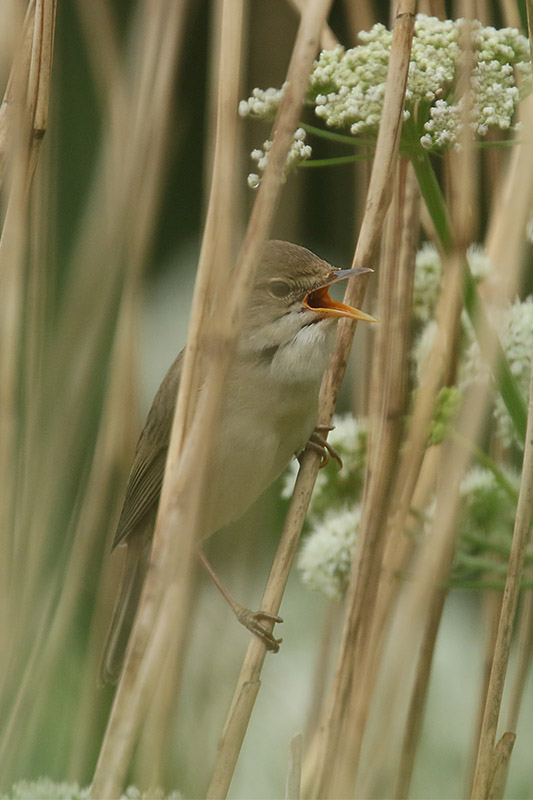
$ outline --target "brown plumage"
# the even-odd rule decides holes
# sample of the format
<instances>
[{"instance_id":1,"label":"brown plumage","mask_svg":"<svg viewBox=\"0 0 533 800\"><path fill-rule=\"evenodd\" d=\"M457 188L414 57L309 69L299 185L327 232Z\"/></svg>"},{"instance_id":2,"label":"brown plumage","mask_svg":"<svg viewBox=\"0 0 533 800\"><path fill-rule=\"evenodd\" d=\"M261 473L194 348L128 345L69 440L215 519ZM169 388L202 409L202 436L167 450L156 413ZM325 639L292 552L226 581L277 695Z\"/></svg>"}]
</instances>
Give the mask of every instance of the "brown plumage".
<instances>
[{"instance_id":1,"label":"brown plumage","mask_svg":"<svg viewBox=\"0 0 533 800\"><path fill-rule=\"evenodd\" d=\"M326 289L333 282L365 270L336 270L305 248L285 242L272 241L266 243L225 385L217 437L213 441L206 485L204 525L199 537L204 538L240 516L285 467L293 455L304 448L315 426L320 383L334 339L334 322L343 315L357 319L373 319L364 313L332 301ZM137 446L113 546L127 545L126 560L100 667L100 681L104 683L117 681L148 564L182 364L181 352L168 371L154 399Z\"/></svg>"}]
</instances>

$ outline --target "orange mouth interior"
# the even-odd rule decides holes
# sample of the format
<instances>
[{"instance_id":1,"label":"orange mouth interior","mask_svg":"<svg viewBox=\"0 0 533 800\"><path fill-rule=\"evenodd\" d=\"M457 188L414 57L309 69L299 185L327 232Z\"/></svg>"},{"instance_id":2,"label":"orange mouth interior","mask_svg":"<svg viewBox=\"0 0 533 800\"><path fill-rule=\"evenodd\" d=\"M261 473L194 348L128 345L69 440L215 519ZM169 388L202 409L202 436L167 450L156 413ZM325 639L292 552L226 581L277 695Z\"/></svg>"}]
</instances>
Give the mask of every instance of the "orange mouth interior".
<instances>
[{"instance_id":1,"label":"orange mouth interior","mask_svg":"<svg viewBox=\"0 0 533 800\"><path fill-rule=\"evenodd\" d=\"M303 302L304 306L311 310L316 312L321 318L334 317L343 317L372 322L376 322L375 318L364 312L340 302L333 300L329 294L329 287L325 286L317 289L311 292L304 298Z\"/></svg>"}]
</instances>

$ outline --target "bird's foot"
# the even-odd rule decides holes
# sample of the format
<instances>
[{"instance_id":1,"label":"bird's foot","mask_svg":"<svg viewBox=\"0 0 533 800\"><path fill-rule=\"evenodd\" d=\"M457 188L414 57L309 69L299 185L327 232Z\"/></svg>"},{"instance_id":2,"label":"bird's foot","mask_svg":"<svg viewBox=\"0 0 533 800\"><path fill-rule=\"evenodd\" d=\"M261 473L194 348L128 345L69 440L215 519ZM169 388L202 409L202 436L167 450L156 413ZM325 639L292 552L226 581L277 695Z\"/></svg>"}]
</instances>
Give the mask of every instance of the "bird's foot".
<instances>
[{"instance_id":1,"label":"bird's foot","mask_svg":"<svg viewBox=\"0 0 533 800\"><path fill-rule=\"evenodd\" d=\"M344 466L341 457L332 445L327 442L327 435L335 426L317 425L314 430L304 450L310 450L317 453L320 457L320 468L325 467L332 458L338 462L340 470Z\"/></svg>"},{"instance_id":2,"label":"bird's foot","mask_svg":"<svg viewBox=\"0 0 533 800\"><path fill-rule=\"evenodd\" d=\"M254 612L243 606L235 602L234 612L239 622L262 641L268 650L272 652L278 652L282 639L276 639L267 625L262 624L263 620L272 624L284 622L282 618L276 615L261 610Z\"/></svg>"}]
</instances>

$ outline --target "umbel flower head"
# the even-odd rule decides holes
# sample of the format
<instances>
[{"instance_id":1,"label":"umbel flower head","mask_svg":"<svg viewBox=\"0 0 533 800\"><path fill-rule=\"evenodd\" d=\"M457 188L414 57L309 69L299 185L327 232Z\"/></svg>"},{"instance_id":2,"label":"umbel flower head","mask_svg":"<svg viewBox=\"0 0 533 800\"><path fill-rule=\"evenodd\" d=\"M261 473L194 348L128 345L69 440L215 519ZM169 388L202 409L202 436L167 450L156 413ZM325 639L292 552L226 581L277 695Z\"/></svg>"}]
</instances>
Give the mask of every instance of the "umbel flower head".
<instances>
[{"instance_id":1,"label":"umbel flower head","mask_svg":"<svg viewBox=\"0 0 533 800\"><path fill-rule=\"evenodd\" d=\"M468 123L475 134L483 137L490 130L506 130L511 127L518 101L531 90L531 63L528 39L516 29L485 27L478 21L442 20L419 13L415 22L404 110L403 147L420 145L429 150L438 150L457 146L465 116L465 105L469 110ZM347 129L354 136L376 136L381 119L392 34L383 24L375 24L370 31L358 34L361 44L349 50L339 46L332 50L322 51L311 74L307 102L328 127ZM239 104L240 115L272 120L277 110L283 93L283 89L253 90L251 97ZM473 60L468 100L457 91L463 54L464 47L471 47ZM301 160L292 151L288 170ZM302 158L309 158L310 152L307 148Z\"/></svg>"},{"instance_id":2,"label":"umbel flower head","mask_svg":"<svg viewBox=\"0 0 533 800\"><path fill-rule=\"evenodd\" d=\"M342 597L348 582L352 560L352 554L361 517L361 510L359 506L330 511L314 523L311 531L305 538L298 559L298 567L303 583L312 589L320 592L330 599L337 599Z\"/></svg>"}]
</instances>

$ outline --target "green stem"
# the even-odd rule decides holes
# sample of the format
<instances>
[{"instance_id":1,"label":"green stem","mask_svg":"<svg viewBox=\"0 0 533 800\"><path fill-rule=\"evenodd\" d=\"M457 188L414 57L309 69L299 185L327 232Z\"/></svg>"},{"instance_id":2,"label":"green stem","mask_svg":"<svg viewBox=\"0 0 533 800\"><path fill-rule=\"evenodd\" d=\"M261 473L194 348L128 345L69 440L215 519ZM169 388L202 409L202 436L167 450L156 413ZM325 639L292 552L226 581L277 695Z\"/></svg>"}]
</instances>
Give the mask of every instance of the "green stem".
<instances>
[{"instance_id":1,"label":"green stem","mask_svg":"<svg viewBox=\"0 0 533 800\"><path fill-rule=\"evenodd\" d=\"M299 127L303 128L309 134L325 139L354 147L365 145L375 148L375 139L364 140L359 137L349 136L333 132L327 129L323 129L306 123L300 123Z\"/></svg>"},{"instance_id":2,"label":"green stem","mask_svg":"<svg viewBox=\"0 0 533 800\"><path fill-rule=\"evenodd\" d=\"M495 381L521 441L525 440L527 417L527 408L515 378L511 371L500 342L488 319L487 314L468 264L465 258L464 267L463 292L465 308L476 333L481 351L491 365ZM411 151L411 159L422 194L436 230L438 238L445 253L450 253L453 245L451 230L446 207L442 193L428 155L420 146L415 151ZM491 360L494 352L494 362Z\"/></svg>"},{"instance_id":3,"label":"green stem","mask_svg":"<svg viewBox=\"0 0 533 800\"><path fill-rule=\"evenodd\" d=\"M371 156L363 155L351 155L353 156L337 157L322 159L315 159L302 161L298 163L298 168L320 167L327 166L334 166L366 160Z\"/></svg>"}]
</instances>

